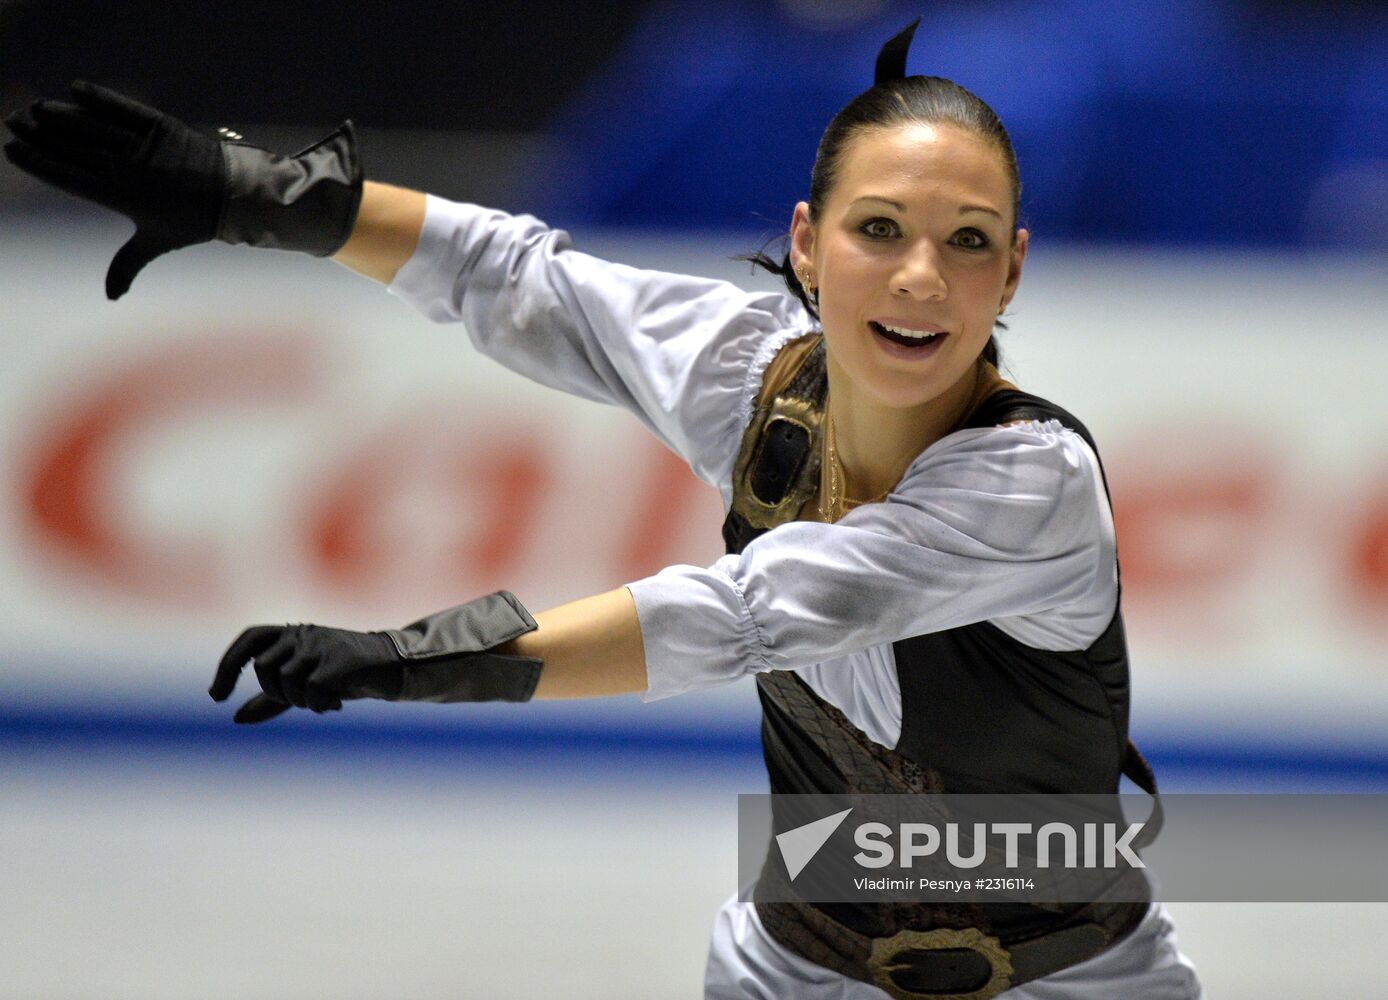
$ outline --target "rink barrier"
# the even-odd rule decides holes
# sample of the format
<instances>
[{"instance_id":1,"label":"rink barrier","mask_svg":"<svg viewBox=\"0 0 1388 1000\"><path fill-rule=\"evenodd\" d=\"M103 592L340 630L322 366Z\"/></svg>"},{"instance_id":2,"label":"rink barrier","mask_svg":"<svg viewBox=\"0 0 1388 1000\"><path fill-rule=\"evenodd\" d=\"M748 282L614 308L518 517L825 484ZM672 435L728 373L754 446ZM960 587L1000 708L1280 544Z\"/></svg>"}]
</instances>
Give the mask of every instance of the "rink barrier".
<instances>
[{"instance_id":1,"label":"rink barrier","mask_svg":"<svg viewBox=\"0 0 1388 1000\"><path fill-rule=\"evenodd\" d=\"M759 767L762 751L756 727L687 729L642 726L624 721L613 724L559 720L540 725L477 717L439 723L392 722L379 718L280 719L262 726L235 726L226 718L104 708L75 711L66 707L10 707L0 708L0 757L62 750L107 761L111 752L174 751L194 759L233 751L360 757L363 761L390 752L483 758L502 768L508 758L541 753L560 765L577 769L606 766L615 769L699 770L729 766ZM1388 745L1305 746L1246 739L1232 741L1150 731L1140 734L1156 773L1178 781L1187 778L1258 782L1285 780L1332 786L1341 791L1354 787L1388 790Z\"/></svg>"}]
</instances>

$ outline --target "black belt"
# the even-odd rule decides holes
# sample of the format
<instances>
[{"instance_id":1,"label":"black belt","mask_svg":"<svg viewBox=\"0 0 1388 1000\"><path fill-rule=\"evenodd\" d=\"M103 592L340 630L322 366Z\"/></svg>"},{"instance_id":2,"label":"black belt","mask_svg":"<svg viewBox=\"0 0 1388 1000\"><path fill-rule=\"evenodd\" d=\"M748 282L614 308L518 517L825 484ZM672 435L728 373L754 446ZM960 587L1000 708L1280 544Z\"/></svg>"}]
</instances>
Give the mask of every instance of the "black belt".
<instances>
[{"instance_id":1,"label":"black belt","mask_svg":"<svg viewBox=\"0 0 1388 1000\"><path fill-rule=\"evenodd\" d=\"M1150 903L1097 903L1086 907L1097 920L1086 920L1081 910L1064 927L1020 939L987 933L977 927L937 927L926 930L904 929L886 937L872 937L849 928L810 904L756 901L758 915L768 933L783 946L809 960L849 976L878 986L895 1000L991 1000L1004 991L1095 957L1132 931L1146 913ZM774 862L764 866L761 880L781 881Z\"/></svg>"}]
</instances>

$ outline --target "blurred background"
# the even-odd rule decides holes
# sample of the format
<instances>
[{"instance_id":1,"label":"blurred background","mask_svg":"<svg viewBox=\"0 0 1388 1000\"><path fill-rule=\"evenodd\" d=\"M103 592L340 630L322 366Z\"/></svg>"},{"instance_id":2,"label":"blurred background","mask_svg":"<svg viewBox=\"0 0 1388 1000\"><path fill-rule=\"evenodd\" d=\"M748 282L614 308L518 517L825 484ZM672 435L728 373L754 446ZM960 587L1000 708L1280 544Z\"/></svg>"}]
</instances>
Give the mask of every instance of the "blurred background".
<instances>
[{"instance_id":1,"label":"blurred background","mask_svg":"<svg viewBox=\"0 0 1388 1000\"><path fill-rule=\"evenodd\" d=\"M326 262L217 244L158 259L119 304L105 302L101 279L129 224L48 190L0 161L0 996L9 997L696 997L712 914L736 887L736 793L764 791L752 684L643 706L637 699L515 707L351 705L339 718L286 718L247 732L203 694L220 651L249 622L300 621L384 628L502 586L538 609L719 554L720 501L626 415L530 386L472 352L460 329L432 325L374 285ZM1006 375L1081 415L1100 441L1114 493L1134 675L1133 731L1168 791L1388 792L1388 408L1380 385L1388 344L1388 15L1380 3L1202 0L1149 4L999 0L923 5L867 0L425 4L0 2L0 115L87 77L206 127L232 126L254 143L292 153L351 116L370 177L544 217L593 254L770 288L733 258L782 233L804 193L818 135L834 112L868 84L879 44L921 14L909 69L951 77L989 101L1012 131L1033 247L1003 342ZM1387 995L1371 929L1388 907L1326 904L1173 904L1183 947L1202 970L1210 996Z\"/></svg>"}]
</instances>

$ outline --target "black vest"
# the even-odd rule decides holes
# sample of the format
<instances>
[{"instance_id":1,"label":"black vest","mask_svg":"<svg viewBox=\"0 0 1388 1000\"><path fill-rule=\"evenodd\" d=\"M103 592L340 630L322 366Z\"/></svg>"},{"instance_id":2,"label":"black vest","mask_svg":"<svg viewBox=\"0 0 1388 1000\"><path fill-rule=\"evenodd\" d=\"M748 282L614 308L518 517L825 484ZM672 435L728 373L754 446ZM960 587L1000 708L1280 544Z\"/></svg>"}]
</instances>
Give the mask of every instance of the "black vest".
<instances>
[{"instance_id":1,"label":"black vest","mask_svg":"<svg viewBox=\"0 0 1388 1000\"><path fill-rule=\"evenodd\" d=\"M894 749L876 743L791 671L758 673L763 749L772 793L1114 793L1123 773L1155 796L1153 773L1128 738L1129 675L1120 600L1105 631L1084 650L1055 652L1029 647L985 622L902 639L893 644L902 702L902 728ZM1006 942L1033 940L1048 933L1073 931L1081 918L1103 928L1101 939L1111 941L1130 930L1146 907L1142 904L1088 905L1057 914L1019 905L924 907L909 910L845 904L816 905L767 903L757 899L758 914L774 939L809 959L870 982L859 955L864 938L888 936L904 927L982 926ZM722 528L728 552L737 554L758 535L794 518L818 475L819 433L827 382L822 338L773 400L758 408L745 434L734 475L734 502ZM1002 390L985 399L961 427L980 428L1022 420L1059 420L1097 450L1089 433L1072 415L1046 400L1015 390ZM1161 823L1158 806L1136 844L1149 843ZM769 855L763 881L781 878Z\"/></svg>"}]
</instances>

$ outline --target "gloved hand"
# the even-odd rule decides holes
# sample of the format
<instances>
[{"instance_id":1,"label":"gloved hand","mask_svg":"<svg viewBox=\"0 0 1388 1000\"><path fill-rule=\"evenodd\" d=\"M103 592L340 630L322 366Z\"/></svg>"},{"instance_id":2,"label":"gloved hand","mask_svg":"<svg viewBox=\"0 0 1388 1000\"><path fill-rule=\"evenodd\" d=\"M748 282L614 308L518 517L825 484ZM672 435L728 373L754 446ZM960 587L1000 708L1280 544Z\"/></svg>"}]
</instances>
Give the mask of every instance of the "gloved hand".
<instances>
[{"instance_id":1,"label":"gloved hand","mask_svg":"<svg viewBox=\"0 0 1388 1000\"><path fill-rule=\"evenodd\" d=\"M289 158L228 138L208 135L119 93L79 80L69 87L75 103L41 100L5 119L14 138L3 147L8 160L35 177L130 217L137 232L116 254L106 276L106 297L118 300L146 264L168 251L212 240L302 251L318 256L333 255L349 238L361 200L362 173L350 120L322 140Z\"/></svg>"},{"instance_id":2,"label":"gloved hand","mask_svg":"<svg viewBox=\"0 0 1388 1000\"><path fill-rule=\"evenodd\" d=\"M424 618L402 629L365 633L314 625L254 626L242 632L223 655L209 693L216 702L228 699L247 660L253 660L262 691L237 710L234 723L261 723L295 706L321 712L340 709L345 700L372 698L393 701L459 702L464 701L529 701L538 681L543 662L539 658L497 654L490 650L538 627L513 594L502 591Z\"/></svg>"}]
</instances>

